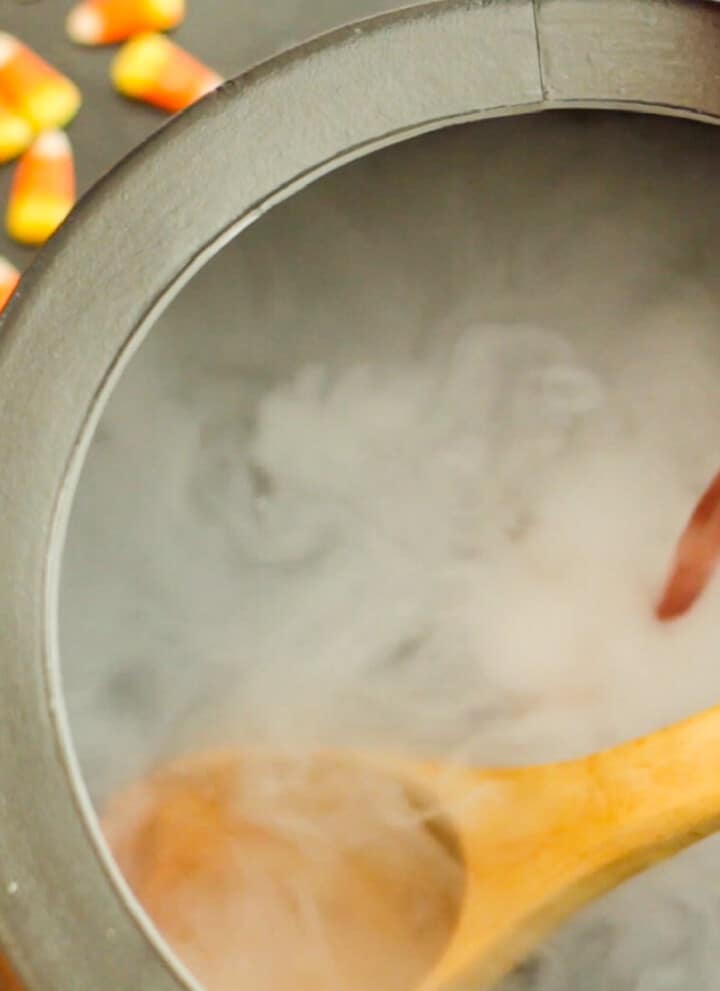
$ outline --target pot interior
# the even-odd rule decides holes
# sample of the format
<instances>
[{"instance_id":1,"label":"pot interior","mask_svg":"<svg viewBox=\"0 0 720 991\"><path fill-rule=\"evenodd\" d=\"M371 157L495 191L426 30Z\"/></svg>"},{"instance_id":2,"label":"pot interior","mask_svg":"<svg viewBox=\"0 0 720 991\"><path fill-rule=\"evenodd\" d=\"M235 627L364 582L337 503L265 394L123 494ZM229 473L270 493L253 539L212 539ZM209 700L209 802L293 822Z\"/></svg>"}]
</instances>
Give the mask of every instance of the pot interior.
<instances>
[{"instance_id":1,"label":"pot interior","mask_svg":"<svg viewBox=\"0 0 720 991\"><path fill-rule=\"evenodd\" d=\"M455 127L378 153L331 174L270 213L220 253L175 300L129 367L102 418L83 471L68 534L61 593L63 675L74 740L90 792L99 810L123 787L169 758L215 746L268 747L302 755L320 748L373 748L492 764L521 764L580 755L653 729L715 703L720 689L716 624L720 582L710 583L689 614L671 625L659 623L653 610L678 536L697 498L720 466L720 183L720 134L710 126L650 116L566 111ZM712 932L720 917L720 848L712 840L593 906L507 982L514 991L709 989L720 957Z\"/></svg>"}]
</instances>

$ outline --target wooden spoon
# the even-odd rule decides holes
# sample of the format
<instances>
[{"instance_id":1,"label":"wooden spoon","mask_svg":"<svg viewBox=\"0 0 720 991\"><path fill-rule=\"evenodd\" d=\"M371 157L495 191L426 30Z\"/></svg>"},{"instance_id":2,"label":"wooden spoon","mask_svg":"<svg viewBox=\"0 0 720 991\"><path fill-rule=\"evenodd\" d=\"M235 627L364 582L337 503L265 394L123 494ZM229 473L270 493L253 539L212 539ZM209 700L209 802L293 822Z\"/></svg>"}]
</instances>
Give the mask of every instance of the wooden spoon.
<instances>
[{"instance_id":1,"label":"wooden spoon","mask_svg":"<svg viewBox=\"0 0 720 991\"><path fill-rule=\"evenodd\" d=\"M534 767L497 770L339 754L321 758L346 769L349 781L369 768L403 784L425 810L425 825L443 832L454 849L464 876L451 929L432 963L416 983L397 991L436 991L467 986L475 991L492 985L520 961L567 916L635 874L720 829L720 707L649 736L583 759ZM237 830L237 819L227 789L215 787L233 768L240 774L248 755L232 751L199 755L184 764L180 794L175 764L143 782L145 797L141 814L132 788L113 803L106 824L109 840L139 897L151 890L153 904L148 908L163 932L172 927L178 877L204 870L197 857L199 841L218 843L229 828ZM193 815L168 816L168 779L174 779L173 801L178 809L200 785L213 794L206 807L194 800ZM173 854L163 842L163 822L172 824ZM206 980L207 991L214 991L211 980ZM214 856L211 871L219 869Z\"/></svg>"}]
</instances>

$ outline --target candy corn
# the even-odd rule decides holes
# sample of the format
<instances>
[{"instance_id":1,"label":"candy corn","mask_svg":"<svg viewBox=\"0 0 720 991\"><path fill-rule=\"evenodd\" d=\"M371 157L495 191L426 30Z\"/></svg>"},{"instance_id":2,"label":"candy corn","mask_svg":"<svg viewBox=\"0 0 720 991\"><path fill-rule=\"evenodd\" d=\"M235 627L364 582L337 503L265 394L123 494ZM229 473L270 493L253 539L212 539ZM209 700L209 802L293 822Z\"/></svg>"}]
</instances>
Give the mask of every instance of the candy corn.
<instances>
[{"instance_id":1,"label":"candy corn","mask_svg":"<svg viewBox=\"0 0 720 991\"><path fill-rule=\"evenodd\" d=\"M10 969L9 965L0 954L0 988L4 991L23 991L22 987L14 974Z\"/></svg>"},{"instance_id":2,"label":"candy corn","mask_svg":"<svg viewBox=\"0 0 720 991\"><path fill-rule=\"evenodd\" d=\"M0 313L4 308L15 290L20 279L20 274L16 267L5 258L0 256ZM0 974L2 973L1 964L0 966Z\"/></svg>"},{"instance_id":3,"label":"candy corn","mask_svg":"<svg viewBox=\"0 0 720 991\"><path fill-rule=\"evenodd\" d=\"M12 35L0 31L0 93L16 112L23 116L37 131L64 126L76 115L81 103L81 94L74 84Z\"/></svg>"},{"instance_id":4,"label":"candy corn","mask_svg":"<svg viewBox=\"0 0 720 991\"><path fill-rule=\"evenodd\" d=\"M62 131L50 131L38 136L17 166L11 189L6 218L6 228L11 237L23 244L36 245L42 244L50 237L72 209L75 201L75 179L72 149L67 137Z\"/></svg>"},{"instance_id":5,"label":"candy corn","mask_svg":"<svg viewBox=\"0 0 720 991\"><path fill-rule=\"evenodd\" d=\"M119 52L112 67L112 77L118 91L124 95L150 104L172 113L182 110L221 84L221 77L161 34L148 33L140 35L128 42Z\"/></svg>"},{"instance_id":6,"label":"candy corn","mask_svg":"<svg viewBox=\"0 0 720 991\"><path fill-rule=\"evenodd\" d=\"M151 31L162 31L174 28L183 20L185 13L185 0L84 0L73 8L68 16L66 24L69 37L77 43L87 45L101 45L124 41L140 33Z\"/></svg>"},{"instance_id":7,"label":"candy corn","mask_svg":"<svg viewBox=\"0 0 720 991\"><path fill-rule=\"evenodd\" d=\"M28 148L33 138L33 129L27 120L18 114L7 104L0 100L0 163L6 162L16 157Z\"/></svg>"}]
</instances>

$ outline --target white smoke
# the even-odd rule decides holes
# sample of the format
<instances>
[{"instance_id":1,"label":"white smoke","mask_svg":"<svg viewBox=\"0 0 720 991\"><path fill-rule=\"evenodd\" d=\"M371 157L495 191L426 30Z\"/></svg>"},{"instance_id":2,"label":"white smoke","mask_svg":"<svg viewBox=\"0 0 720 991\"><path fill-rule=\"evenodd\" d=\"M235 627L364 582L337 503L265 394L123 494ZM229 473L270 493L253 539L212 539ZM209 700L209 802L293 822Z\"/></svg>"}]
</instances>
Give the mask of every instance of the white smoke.
<instances>
[{"instance_id":1,"label":"white smoke","mask_svg":"<svg viewBox=\"0 0 720 991\"><path fill-rule=\"evenodd\" d=\"M716 136L709 127L599 115L487 123L424 140L353 166L283 207L231 248L186 291L130 369L106 413L84 473L70 533L63 594L65 676L79 753L97 801L161 756L208 743L365 746L460 757L483 764L528 762L582 754L652 729L715 703L720 693L719 580L684 620L661 627L652 614L676 540L696 499L720 466L720 306L716 273L720 224ZM720 959L720 848L712 840L590 909L509 982L524 991L710 991Z\"/></svg>"}]
</instances>

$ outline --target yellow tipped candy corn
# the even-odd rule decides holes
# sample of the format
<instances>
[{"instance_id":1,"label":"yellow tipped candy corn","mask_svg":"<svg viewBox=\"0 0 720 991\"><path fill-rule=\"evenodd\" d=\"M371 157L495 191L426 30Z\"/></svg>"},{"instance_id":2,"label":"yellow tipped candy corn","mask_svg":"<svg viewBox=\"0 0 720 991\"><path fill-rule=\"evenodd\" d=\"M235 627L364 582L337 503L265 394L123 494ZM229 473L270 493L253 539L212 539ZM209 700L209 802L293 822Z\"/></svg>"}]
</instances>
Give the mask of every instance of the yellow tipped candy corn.
<instances>
[{"instance_id":1,"label":"yellow tipped candy corn","mask_svg":"<svg viewBox=\"0 0 720 991\"><path fill-rule=\"evenodd\" d=\"M151 33L138 36L127 43L119 52L112 66L112 79L118 91L124 95L174 113L184 109L221 84L221 77L163 35Z\"/></svg>"},{"instance_id":2,"label":"yellow tipped candy corn","mask_svg":"<svg viewBox=\"0 0 720 991\"><path fill-rule=\"evenodd\" d=\"M48 239L71 211L75 201L75 176L72 149L68 137L62 131L51 131L40 135L34 142L18 164L13 180L6 217L6 226L9 235L18 242L30 245L40 245Z\"/></svg>"},{"instance_id":3,"label":"yellow tipped candy corn","mask_svg":"<svg viewBox=\"0 0 720 991\"><path fill-rule=\"evenodd\" d=\"M0 100L0 164L12 160L28 148L33 138L34 132L27 120L18 114L8 105Z\"/></svg>"},{"instance_id":4,"label":"yellow tipped candy corn","mask_svg":"<svg viewBox=\"0 0 720 991\"><path fill-rule=\"evenodd\" d=\"M3 311L19 282L20 278L20 274L17 268L5 258L0 255L0 313ZM2 974L2 963L0 960L0 977Z\"/></svg>"},{"instance_id":5,"label":"yellow tipped candy corn","mask_svg":"<svg viewBox=\"0 0 720 991\"><path fill-rule=\"evenodd\" d=\"M10 34L0 32L0 93L13 109L22 116L38 131L64 126L75 116L81 104L81 95L76 85Z\"/></svg>"},{"instance_id":6,"label":"yellow tipped candy corn","mask_svg":"<svg viewBox=\"0 0 720 991\"><path fill-rule=\"evenodd\" d=\"M5 991L24 991L13 971L11 971L9 963L0 955L0 987Z\"/></svg>"},{"instance_id":7,"label":"yellow tipped candy corn","mask_svg":"<svg viewBox=\"0 0 720 991\"><path fill-rule=\"evenodd\" d=\"M87 45L102 45L124 41L140 33L151 31L163 31L172 29L181 23L185 15L185 0L83 0L70 11L66 24L68 36L76 43Z\"/></svg>"}]
</instances>

